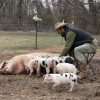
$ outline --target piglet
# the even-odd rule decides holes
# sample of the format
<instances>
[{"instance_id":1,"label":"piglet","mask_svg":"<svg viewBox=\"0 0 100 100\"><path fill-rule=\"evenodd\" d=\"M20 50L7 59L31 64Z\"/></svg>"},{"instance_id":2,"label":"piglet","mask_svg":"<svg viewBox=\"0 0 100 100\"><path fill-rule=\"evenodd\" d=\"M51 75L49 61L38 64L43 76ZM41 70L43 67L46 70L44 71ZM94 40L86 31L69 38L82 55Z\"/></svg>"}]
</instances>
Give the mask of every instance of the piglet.
<instances>
[{"instance_id":1,"label":"piglet","mask_svg":"<svg viewBox=\"0 0 100 100\"><path fill-rule=\"evenodd\" d=\"M29 75L30 77L35 70L36 70L37 74L37 77L41 76L40 75L40 66L38 64L38 60L34 59L31 59L28 63L28 64L25 69L30 72Z\"/></svg>"},{"instance_id":2,"label":"piglet","mask_svg":"<svg viewBox=\"0 0 100 100\"><path fill-rule=\"evenodd\" d=\"M68 84L69 83L70 84L70 88L68 92L72 92L73 89L75 84L79 84L77 82L77 75L72 73L65 73L63 74L46 74L44 77L44 83L48 83L51 84L52 83L53 84L53 88L55 88L55 87L60 85L61 84Z\"/></svg>"},{"instance_id":3,"label":"piglet","mask_svg":"<svg viewBox=\"0 0 100 100\"><path fill-rule=\"evenodd\" d=\"M54 71L54 73L72 73L77 74L79 72L76 68L75 65L68 63L59 63L55 66Z\"/></svg>"}]
</instances>

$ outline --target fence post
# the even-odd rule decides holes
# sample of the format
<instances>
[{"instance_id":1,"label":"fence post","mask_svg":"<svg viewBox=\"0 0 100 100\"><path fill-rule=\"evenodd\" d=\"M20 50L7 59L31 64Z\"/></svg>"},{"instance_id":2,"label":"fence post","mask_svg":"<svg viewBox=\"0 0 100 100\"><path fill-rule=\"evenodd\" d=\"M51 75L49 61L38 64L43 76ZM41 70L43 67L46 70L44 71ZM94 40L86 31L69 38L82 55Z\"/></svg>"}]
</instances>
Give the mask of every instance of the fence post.
<instances>
[{"instance_id":1,"label":"fence post","mask_svg":"<svg viewBox=\"0 0 100 100\"><path fill-rule=\"evenodd\" d=\"M35 49L37 49L37 23L38 21L42 21L42 19L38 18L37 15L33 17L33 19L35 22L35 26L36 38L35 45Z\"/></svg>"},{"instance_id":2,"label":"fence post","mask_svg":"<svg viewBox=\"0 0 100 100\"><path fill-rule=\"evenodd\" d=\"M37 49L37 21L35 21L36 26L35 27L36 38L35 41L36 39L35 44L35 49Z\"/></svg>"}]
</instances>

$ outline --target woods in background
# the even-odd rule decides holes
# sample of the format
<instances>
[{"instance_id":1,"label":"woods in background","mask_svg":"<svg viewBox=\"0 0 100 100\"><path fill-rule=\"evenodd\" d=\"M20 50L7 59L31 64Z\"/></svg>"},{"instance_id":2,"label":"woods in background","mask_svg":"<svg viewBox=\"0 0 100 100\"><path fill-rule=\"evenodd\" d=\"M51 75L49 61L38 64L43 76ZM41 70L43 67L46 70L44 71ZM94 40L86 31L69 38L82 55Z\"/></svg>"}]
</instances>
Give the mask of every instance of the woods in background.
<instances>
[{"instance_id":1,"label":"woods in background","mask_svg":"<svg viewBox=\"0 0 100 100\"><path fill-rule=\"evenodd\" d=\"M85 30L92 32L94 34L100 34L100 28L99 30L100 24L100 0L88 0L85 2L86 0L0 0L0 30L34 30L35 24L32 18L37 14L41 19L42 17L43 22L41 23L39 23L40 30L42 31L47 30L51 31L53 28L54 23L58 21L63 21L63 20L71 25L72 25L73 22L73 26L78 27Z\"/></svg>"}]
</instances>

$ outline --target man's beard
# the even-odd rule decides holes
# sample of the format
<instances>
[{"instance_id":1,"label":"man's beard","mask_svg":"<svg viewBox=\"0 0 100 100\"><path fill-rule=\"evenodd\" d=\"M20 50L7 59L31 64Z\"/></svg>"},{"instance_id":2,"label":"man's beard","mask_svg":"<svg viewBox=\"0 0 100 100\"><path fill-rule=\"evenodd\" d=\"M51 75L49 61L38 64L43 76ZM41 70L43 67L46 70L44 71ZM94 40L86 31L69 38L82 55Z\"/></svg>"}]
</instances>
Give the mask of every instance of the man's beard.
<instances>
[{"instance_id":1,"label":"man's beard","mask_svg":"<svg viewBox=\"0 0 100 100\"><path fill-rule=\"evenodd\" d=\"M62 33L61 36L64 37L65 37L65 33Z\"/></svg>"}]
</instances>

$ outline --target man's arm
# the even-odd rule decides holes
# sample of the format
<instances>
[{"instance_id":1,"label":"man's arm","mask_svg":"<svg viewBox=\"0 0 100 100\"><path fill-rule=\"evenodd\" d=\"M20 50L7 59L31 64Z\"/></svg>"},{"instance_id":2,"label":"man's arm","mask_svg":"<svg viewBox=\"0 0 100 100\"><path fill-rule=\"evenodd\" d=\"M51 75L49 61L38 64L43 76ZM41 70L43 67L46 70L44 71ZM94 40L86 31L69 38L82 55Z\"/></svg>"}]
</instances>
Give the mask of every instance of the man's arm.
<instances>
[{"instance_id":1,"label":"man's arm","mask_svg":"<svg viewBox=\"0 0 100 100\"><path fill-rule=\"evenodd\" d=\"M66 39L66 43L64 48L61 54L59 55L62 56L66 56L68 54L71 47L72 46L75 39L76 34L75 33L70 31L70 32L67 33Z\"/></svg>"}]
</instances>

